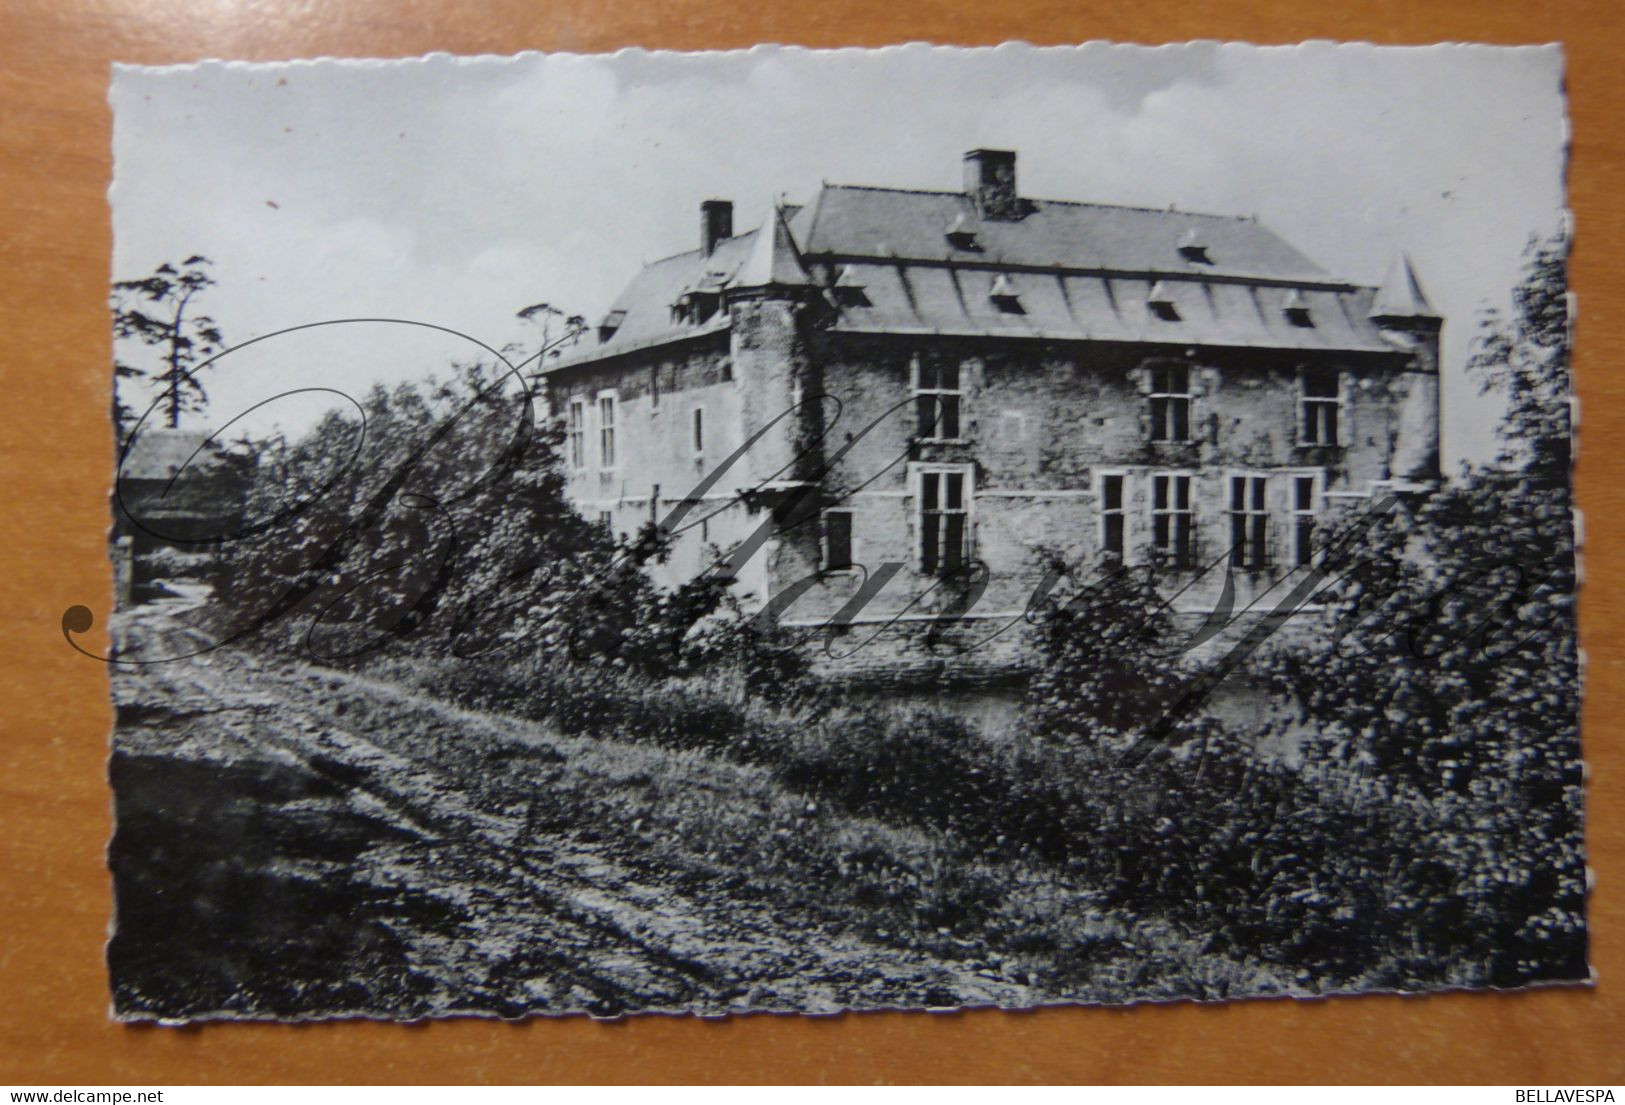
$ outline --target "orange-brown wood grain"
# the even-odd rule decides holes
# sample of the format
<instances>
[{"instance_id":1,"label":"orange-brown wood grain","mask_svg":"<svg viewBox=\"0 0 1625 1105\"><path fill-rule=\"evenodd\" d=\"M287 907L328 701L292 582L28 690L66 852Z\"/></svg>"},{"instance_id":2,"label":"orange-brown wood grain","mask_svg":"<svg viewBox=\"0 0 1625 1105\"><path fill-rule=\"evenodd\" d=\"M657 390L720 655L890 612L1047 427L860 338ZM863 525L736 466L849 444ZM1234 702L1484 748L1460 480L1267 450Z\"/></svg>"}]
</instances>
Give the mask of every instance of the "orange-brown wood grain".
<instances>
[{"instance_id":1,"label":"orange-brown wood grain","mask_svg":"<svg viewBox=\"0 0 1625 1105\"><path fill-rule=\"evenodd\" d=\"M0 5L0 339L0 851L0 1082L38 1084L251 1082L914 1081L1625 1082L1625 705L1625 510L1625 375L1619 338L1625 328L1625 46L1614 1L1504 4L1467 0L1378 0L1334 7L1295 0L934 2L923 0L734 3L682 0L606 5L597 0L412 0L5 0ZM651 1015L608 1024L577 1017L512 1024L466 1020L407 1026L360 1022L313 1025L229 1024L179 1030L111 1024L102 954L111 894L103 853L111 822L105 767L110 719L105 671L64 644L57 622L70 604L106 612L112 588L104 550L109 469L108 186L112 166L106 89L110 62L172 63L207 57L404 56L431 50L501 54L524 49L599 51L630 45L682 49L782 42L829 46L921 40L981 45L1011 38L1046 43L1224 38L1276 43L1323 37L1412 44L1448 40L1566 43L1574 134L1570 197L1578 223L1572 282L1580 297L1576 371L1585 417L1577 484L1588 522L1582 632L1590 660L1584 733L1591 770L1589 849L1598 878L1590 912L1598 987L1513 994L1468 994L1001 1013L757 1016L721 1021Z\"/></svg>"}]
</instances>

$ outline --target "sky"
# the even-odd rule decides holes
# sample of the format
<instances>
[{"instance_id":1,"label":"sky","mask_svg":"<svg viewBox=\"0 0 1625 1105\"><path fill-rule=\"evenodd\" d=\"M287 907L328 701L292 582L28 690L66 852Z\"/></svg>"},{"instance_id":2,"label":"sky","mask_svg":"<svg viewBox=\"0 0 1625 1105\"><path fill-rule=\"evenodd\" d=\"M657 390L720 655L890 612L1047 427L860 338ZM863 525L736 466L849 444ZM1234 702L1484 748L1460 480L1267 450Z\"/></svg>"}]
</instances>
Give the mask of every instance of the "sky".
<instances>
[{"instance_id":1,"label":"sky","mask_svg":"<svg viewBox=\"0 0 1625 1105\"><path fill-rule=\"evenodd\" d=\"M495 348L537 345L541 333L515 313L543 301L596 321L642 263L697 246L700 200L733 199L736 230L759 226L775 197L806 201L823 182L956 190L963 151L981 146L1018 150L1020 192L1028 196L1255 216L1337 277L1377 284L1396 250L1408 253L1444 327L1444 461L1488 457L1497 408L1462 371L1481 311L1508 303L1528 238L1563 226L1566 124L1559 48L1307 46L1198 45L959 49L914 45L879 51L770 48L707 54L540 55L115 68L110 96L114 111L113 278L129 279L197 253L211 258L217 280L206 306L233 345L292 326L338 318L396 318L444 326ZM483 352L464 339L427 329L362 323L311 330L252 346L207 370L211 427L284 389L330 387L358 395L373 383L415 379ZM244 424L297 428L335 396L317 391L257 409Z\"/></svg>"}]
</instances>

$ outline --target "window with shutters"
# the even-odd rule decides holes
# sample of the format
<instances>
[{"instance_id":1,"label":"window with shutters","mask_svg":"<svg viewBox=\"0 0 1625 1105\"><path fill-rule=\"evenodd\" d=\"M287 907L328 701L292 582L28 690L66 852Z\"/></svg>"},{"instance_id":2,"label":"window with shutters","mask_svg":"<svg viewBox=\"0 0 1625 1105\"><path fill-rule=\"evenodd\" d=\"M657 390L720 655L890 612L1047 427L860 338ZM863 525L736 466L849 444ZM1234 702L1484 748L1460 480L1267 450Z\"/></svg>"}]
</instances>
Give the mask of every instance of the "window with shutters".
<instances>
[{"instance_id":1,"label":"window with shutters","mask_svg":"<svg viewBox=\"0 0 1625 1105\"><path fill-rule=\"evenodd\" d=\"M586 466L585 425L585 404L583 400L577 399L569 401L567 419L567 449L570 467L577 470L582 469Z\"/></svg>"},{"instance_id":2,"label":"window with shutters","mask_svg":"<svg viewBox=\"0 0 1625 1105\"><path fill-rule=\"evenodd\" d=\"M1268 562L1268 478L1263 476L1239 475L1230 477L1231 564L1238 568L1257 570L1265 568Z\"/></svg>"},{"instance_id":3,"label":"window with shutters","mask_svg":"<svg viewBox=\"0 0 1625 1105\"><path fill-rule=\"evenodd\" d=\"M1300 416L1300 444L1315 446L1336 446L1340 440L1341 405L1340 383L1337 371L1333 369L1305 368L1301 375Z\"/></svg>"},{"instance_id":4,"label":"window with shutters","mask_svg":"<svg viewBox=\"0 0 1625 1105\"><path fill-rule=\"evenodd\" d=\"M1187 474L1155 474L1153 478L1152 513L1152 542L1154 549L1176 567L1189 567L1194 561L1195 522L1191 493L1192 477Z\"/></svg>"},{"instance_id":5,"label":"window with shutters","mask_svg":"<svg viewBox=\"0 0 1625 1105\"><path fill-rule=\"evenodd\" d=\"M916 407L916 436L922 440L958 440L960 436L963 394L960 382L960 366L954 362L940 362L916 356L913 360L914 391Z\"/></svg>"},{"instance_id":6,"label":"window with shutters","mask_svg":"<svg viewBox=\"0 0 1625 1105\"><path fill-rule=\"evenodd\" d=\"M1316 479L1312 476L1294 476L1293 481L1293 507L1292 512L1294 552L1294 564L1303 567L1311 563L1314 551L1316 516Z\"/></svg>"},{"instance_id":7,"label":"window with shutters","mask_svg":"<svg viewBox=\"0 0 1625 1105\"><path fill-rule=\"evenodd\" d=\"M929 575L948 575L961 569L968 558L969 518L973 490L970 466L919 468L917 505L918 559L921 571Z\"/></svg>"},{"instance_id":8,"label":"window with shutters","mask_svg":"<svg viewBox=\"0 0 1625 1105\"><path fill-rule=\"evenodd\" d=\"M1190 438L1190 419L1191 397L1189 367L1182 365L1153 365L1151 369L1150 408L1150 437L1153 442L1188 442Z\"/></svg>"}]
</instances>

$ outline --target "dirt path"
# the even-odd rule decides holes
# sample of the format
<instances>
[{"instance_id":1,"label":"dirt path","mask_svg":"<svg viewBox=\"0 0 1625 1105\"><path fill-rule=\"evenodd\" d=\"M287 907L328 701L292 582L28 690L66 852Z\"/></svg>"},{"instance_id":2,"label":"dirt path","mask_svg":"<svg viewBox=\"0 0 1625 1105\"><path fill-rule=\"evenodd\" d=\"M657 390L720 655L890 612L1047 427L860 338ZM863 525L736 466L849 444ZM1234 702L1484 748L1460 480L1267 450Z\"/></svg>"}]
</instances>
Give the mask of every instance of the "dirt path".
<instances>
[{"instance_id":1,"label":"dirt path","mask_svg":"<svg viewBox=\"0 0 1625 1105\"><path fill-rule=\"evenodd\" d=\"M462 710L375 680L295 663L275 664L229 648L180 662L119 669L113 681L120 712L114 773L121 830L113 848L121 927L110 954L120 1011L140 1017L447 1014L777 1009L828 1010L902 1005L1033 1004L1045 998L981 965L881 943L821 916L815 900L791 900L731 874L708 842L651 838L639 819L621 818L658 789L689 788L697 800L777 805L799 800L772 791L759 770L683 754L555 736L526 721ZM122 614L115 631L126 656L185 650L173 607Z\"/></svg>"}]
</instances>

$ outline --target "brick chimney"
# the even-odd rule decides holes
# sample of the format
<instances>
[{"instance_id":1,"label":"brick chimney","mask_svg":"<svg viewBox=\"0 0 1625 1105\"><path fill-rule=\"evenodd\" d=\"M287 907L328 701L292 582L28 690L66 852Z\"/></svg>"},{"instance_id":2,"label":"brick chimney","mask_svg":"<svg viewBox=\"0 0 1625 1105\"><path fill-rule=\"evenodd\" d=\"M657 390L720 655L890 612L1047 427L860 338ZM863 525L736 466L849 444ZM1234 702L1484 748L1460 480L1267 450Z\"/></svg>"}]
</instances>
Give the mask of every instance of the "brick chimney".
<instances>
[{"instance_id":1,"label":"brick chimney","mask_svg":"<svg viewBox=\"0 0 1625 1105\"><path fill-rule=\"evenodd\" d=\"M963 160L965 191L973 200L981 217L988 220L1019 220L1026 212L1017 192L1016 153L1008 150L976 149L966 153Z\"/></svg>"},{"instance_id":2,"label":"brick chimney","mask_svg":"<svg viewBox=\"0 0 1625 1105\"><path fill-rule=\"evenodd\" d=\"M701 245L702 253L707 256L711 255L719 241L733 236L733 204L726 200L711 199L703 201L701 205Z\"/></svg>"}]
</instances>

